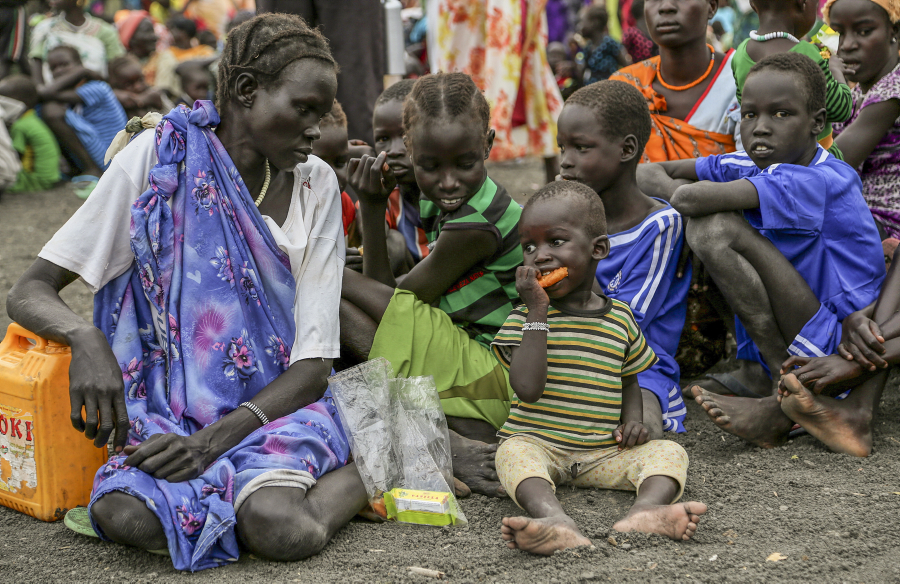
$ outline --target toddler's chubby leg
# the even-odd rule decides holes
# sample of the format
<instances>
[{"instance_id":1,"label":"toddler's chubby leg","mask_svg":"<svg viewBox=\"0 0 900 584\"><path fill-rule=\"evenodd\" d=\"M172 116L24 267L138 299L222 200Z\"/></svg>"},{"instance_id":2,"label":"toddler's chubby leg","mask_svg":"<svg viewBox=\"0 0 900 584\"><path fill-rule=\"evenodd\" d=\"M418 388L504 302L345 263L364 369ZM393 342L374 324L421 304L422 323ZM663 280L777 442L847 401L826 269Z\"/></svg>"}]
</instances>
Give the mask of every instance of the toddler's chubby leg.
<instances>
[{"instance_id":1,"label":"toddler's chubby leg","mask_svg":"<svg viewBox=\"0 0 900 584\"><path fill-rule=\"evenodd\" d=\"M551 452L534 441L514 438L503 443L498 450L496 463L501 482L521 508L529 513L531 517L520 516L502 518L501 536L510 549L519 549L541 555L550 555L555 551L575 547L592 545L590 540L583 536L573 520L566 515L555 495L554 478L550 474L551 470L558 480L563 479L555 469L559 466L553 463Z\"/></svg>"},{"instance_id":2,"label":"toddler's chubby leg","mask_svg":"<svg viewBox=\"0 0 900 584\"><path fill-rule=\"evenodd\" d=\"M694 535L701 517L708 507L702 502L676 502L681 496L687 473L688 457L683 448L676 443L664 440L654 440L647 443L600 458L597 464L579 475L573 482L576 486L624 490L637 490L638 494L632 507L626 515L613 525L613 529L622 532L634 531L664 535L675 540L688 540Z\"/></svg>"}]
</instances>

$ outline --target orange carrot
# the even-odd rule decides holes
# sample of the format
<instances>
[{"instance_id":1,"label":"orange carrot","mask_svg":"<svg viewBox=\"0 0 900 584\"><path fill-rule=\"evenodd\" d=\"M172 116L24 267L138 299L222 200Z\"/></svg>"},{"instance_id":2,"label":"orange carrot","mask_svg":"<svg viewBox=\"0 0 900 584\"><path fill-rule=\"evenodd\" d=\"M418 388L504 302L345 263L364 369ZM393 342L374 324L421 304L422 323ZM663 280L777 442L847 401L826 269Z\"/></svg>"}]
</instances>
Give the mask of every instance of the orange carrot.
<instances>
[{"instance_id":1,"label":"orange carrot","mask_svg":"<svg viewBox=\"0 0 900 584\"><path fill-rule=\"evenodd\" d=\"M544 276L538 277L538 283L542 288L546 288L555 284L567 277L568 271L566 267L561 267Z\"/></svg>"}]
</instances>

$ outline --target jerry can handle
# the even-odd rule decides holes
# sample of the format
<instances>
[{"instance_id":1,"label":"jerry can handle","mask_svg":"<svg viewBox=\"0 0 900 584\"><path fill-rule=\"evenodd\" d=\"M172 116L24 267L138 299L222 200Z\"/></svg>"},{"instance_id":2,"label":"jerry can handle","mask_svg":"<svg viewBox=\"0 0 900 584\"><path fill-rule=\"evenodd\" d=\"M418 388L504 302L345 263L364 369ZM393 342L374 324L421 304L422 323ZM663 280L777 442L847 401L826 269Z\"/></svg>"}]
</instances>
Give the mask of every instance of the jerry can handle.
<instances>
[{"instance_id":1,"label":"jerry can handle","mask_svg":"<svg viewBox=\"0 0 900 584\"><path fill-rule=\"evenodd\" d=\"M9 326L7 330L6 336L3 341L3 345L11 345L34 350L42 350L46 348L48 344L47 340L37 335L26 329L17 323L13 322ZM34 341L34 346L24 346L22 342L25 339L30 339Z\"/></svg>"}]
</instances>

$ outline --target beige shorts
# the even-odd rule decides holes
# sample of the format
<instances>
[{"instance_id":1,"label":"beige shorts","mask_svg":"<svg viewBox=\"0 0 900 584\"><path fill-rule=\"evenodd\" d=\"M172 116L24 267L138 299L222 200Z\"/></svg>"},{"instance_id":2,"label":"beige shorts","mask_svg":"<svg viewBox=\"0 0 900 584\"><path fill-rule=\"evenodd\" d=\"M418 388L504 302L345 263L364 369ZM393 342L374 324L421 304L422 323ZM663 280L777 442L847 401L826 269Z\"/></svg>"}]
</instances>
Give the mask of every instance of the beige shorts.
<instances>
[{"instance_id":1,"label":"beige shorts","mask_svg":"<svg viewBox=\"0 0 900 584\"><path fill-rule=\"evenodd\" d=\"M518 504L515 496L518 485L527 478L538 477L547 480L555 490L558 485L571 484L577 487L637 491L646 478L659 475L671 477L679 484L678 492L672 502L677 501L682 495L687 475L688 455L678 443L666 440L654 440L639 446L620 451L617 446L594 450L579 450L560 448L526 435L518 435L503 441L499 447L496 456L496 469L501 483L513 499Z\"/></svg>"}]
</instances>

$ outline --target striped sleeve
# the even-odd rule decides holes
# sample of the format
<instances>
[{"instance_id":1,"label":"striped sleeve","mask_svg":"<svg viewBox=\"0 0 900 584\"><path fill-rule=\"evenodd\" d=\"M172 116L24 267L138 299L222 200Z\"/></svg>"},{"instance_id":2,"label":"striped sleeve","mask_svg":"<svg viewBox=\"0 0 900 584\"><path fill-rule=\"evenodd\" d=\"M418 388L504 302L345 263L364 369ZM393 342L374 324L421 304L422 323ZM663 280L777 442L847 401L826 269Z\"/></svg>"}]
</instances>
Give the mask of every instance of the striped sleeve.
<instances>
[{"instance_id":1,"label":"striped sleeve","mask_svg":"<svg viewBox=\"0 0 900 584\"><path fill-rule=\"evenodd\" d=\"M513 309L500 329L495 336L492 345L492 350L504 367L509 368L512 353L511 349L520 345L522 340L522 327L526 319L528 311L524 304Z\"/></svg>"},{"instance_id":2,"label":"striped sleeve","mask_svg":"<svg viewBox=\"0 0 900 584\"><path fill-rule=\"evenodd\" d=\"M627 305L619 301L613 300L617 308L622 310L616 310L627 323L628 339L629 344L628 353L623 364L621 372L622 376L634 375L648 369L657 361L657 357L652 348L648 345L644 336Z\"/></svg>"},{"instance_id":3,"label":"striped sleeve","mask_svg":"<svg viewBox=\"0 0 900 584\"><path fill-rule=\"evenodd\" d=\"M675 276L678 258L683 244L683 221L681 215L672 207L652 216L647 220L631 250L621 273L622 278L614 297L628 303L638 324L651 321L655 318L667 295Z\"/></svg>"},{"instance_id":4,"label":"striped sleeve","mask_svg":"<svg viewBox=\"0 0 900 584\"><path fill-rule=\"evenodd\" d=\"M88 82L76 88L76 92L86 107L93 107L99 105L103 105L107 97L107 91L102 82Z\"/></svg>"},{"instance_id":5,"label":"striped sleeve","mask_svg":"<svg viewBox=\"0 0 900 584\"><path fill-rule=\"evenodd\" d=\"M853 104L850 86L835 80L829 67L829 61L821 56L819 48L809 42L801 41L792 51L805 55L817 63L825 76L827 89L826 94L826 122L844 122L851 117Z\"/></svg>"}]
</instances>

